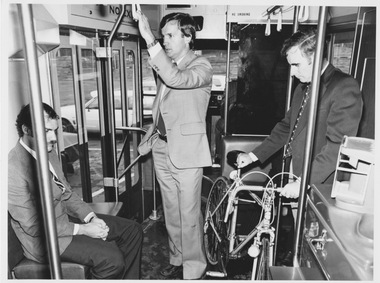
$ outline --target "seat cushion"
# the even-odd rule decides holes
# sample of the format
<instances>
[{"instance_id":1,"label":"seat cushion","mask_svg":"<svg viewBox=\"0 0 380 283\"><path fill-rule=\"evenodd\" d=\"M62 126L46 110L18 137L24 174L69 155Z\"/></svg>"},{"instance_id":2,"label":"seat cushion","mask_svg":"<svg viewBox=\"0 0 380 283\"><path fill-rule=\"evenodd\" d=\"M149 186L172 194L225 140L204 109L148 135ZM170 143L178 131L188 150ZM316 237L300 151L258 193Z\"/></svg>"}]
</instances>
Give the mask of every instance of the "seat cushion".
<instances>
[{"instance_id":1,"label":"seat cushion","mask_svg":"<svg viewBox=\"0 0 380 283\"><path fill-rule=\"evenodd\" d=\"M13 268L13 276L17 279L51 279L49 265L40 263L25 258ZM62 275L63 279L85 279L88 277L89 269L88 267L80 264L74 263L62 262Z\"/></svg>"},{"instance_id":2,"label":"seat cushion","mask_svg":"<svg viewBox=\"0 0 380 283\"><path fill-rule=\"evenodd\" d=\"M123 203L121 202L100 202L96 203L88 203L88 205L92 208L95 213L116 216L119 212L121 208Z\"/></svg>"}]
</instances>

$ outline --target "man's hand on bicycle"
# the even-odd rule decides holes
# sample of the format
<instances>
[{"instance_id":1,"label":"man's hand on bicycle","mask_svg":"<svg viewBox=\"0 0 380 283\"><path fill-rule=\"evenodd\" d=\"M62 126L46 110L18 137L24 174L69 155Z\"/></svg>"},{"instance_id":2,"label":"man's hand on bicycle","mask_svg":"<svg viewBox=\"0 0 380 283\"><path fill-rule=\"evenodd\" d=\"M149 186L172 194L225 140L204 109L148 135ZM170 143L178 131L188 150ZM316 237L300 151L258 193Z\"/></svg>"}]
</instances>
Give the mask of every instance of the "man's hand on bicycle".
<instances>
[{"instance_id":1,"label":"man's hand on bicycle","mask_svg":"<svg viewBox=\"0 0 380 283\"><path fill-rule=\"evenodd\" d=\"M300 183L299 181L295 181L290 183L289 183L286 185L285 185L280 194L282 196L289 198L298 198L300 189Z\"/></svg>"},{"instance_id":2,"label":"man's hand on bicycle","mask_svg":"<svg viewBox=\"0 0 380 283\"><path fill-rule=\"evenodd\" d=\"M242 168L245 167L250 164L254 162L248 153L240 153L237 157L236 163L238 168Z\"/></svg>"}]
</instances>

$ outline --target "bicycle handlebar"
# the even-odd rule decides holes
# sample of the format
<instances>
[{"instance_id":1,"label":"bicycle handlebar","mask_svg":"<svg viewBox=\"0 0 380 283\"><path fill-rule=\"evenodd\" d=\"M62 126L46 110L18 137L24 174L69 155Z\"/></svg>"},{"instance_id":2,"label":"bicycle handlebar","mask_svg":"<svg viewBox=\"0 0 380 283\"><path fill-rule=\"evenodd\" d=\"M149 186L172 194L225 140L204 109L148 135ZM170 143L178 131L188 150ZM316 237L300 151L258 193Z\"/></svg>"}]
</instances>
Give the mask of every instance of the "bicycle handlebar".
<instances>
[{"instance_id":1,"label":"bicycle handlebar","mask_svg":"<svg viewBox=\"0 0 380 283\"><path fill-rule=\"evenodd\" d=\"M281 187L274 187L276 188L270 187L259 186L249 185L239 185L239 187L245 187L250 190L253 191L258 191L256 192L265 191L273 191L278 193L282 193L280 192L284 189Z\"/></svg>"}]
</instances>

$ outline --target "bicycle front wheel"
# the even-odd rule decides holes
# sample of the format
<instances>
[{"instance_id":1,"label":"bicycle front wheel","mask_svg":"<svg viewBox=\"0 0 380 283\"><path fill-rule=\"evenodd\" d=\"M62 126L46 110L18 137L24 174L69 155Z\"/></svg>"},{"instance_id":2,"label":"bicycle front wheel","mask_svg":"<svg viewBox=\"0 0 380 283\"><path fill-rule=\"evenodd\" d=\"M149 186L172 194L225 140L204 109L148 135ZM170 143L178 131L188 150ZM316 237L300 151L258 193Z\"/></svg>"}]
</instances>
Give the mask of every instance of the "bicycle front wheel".
<instances>
[{"instance_id":1,"label":"bicycle front wheel","mask_svg":"<svg viewBox=\"0 0 380 283\"><path fill-rule=\"evenodd\" d=\"M227 178L222 176L216 179L210 191L206 206L205 216L204 237L204 243L207 259L211 265L215 265L219 263L224 270L228 259L228 239L226 223L223 223L228 201L228 195L223 199L230 186L230 182Z\"/></svg>"},{"instance_id":2,"label":"bicycle front wheel","mask_svg":"<svg viewBox=\"0 0 380 283\"><path fill-rule=\"evenodd\" d=\"M254 276L255 280L269 280L270 278L269 272L270 252L270 246L269 239L267 238L262 238L261 254L259 255L257 267L255 274L251 275Z\"/></svg>"}]
</instances>

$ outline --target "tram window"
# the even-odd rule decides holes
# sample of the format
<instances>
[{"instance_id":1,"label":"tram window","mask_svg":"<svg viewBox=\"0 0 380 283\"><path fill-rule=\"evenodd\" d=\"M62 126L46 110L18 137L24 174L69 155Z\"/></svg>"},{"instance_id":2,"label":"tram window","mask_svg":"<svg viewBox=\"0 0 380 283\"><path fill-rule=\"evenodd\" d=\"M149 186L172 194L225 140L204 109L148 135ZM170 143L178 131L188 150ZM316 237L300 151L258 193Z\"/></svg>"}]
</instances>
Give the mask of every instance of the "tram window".
<instances>
[{"instance_id":1,"label":"tram window","mask_svg":"<svg viewBox=\"0 0 380 283\"><path fill-rule=\"evenodd\" d=\"M96 59L94 51L91 49L87 49L83 48L82 50L81 48L81 71L83 74L83 76L81 76L81 81L83 88L83 93L85 97L85 101L88 101L93 98L90 95L91 91L97 88L96 73Z\"/></svg>"},{"instance_id":2,"label":"tram window","mask_svg":"<svg viewBox=\"0 0 380 283\"><path fill-rule=\"evenodd\" d=\"M149 60L149 55L146 49L143 49L142 52L143 64L142 62L143 74L143 93L149 95L155 95L156 93L156 82L154 77L152 68L147 62L148 58Z\"/></svg>"},{"instance_id":3,"label":"tram window","mask_svg":"<svg viewBox=\"0 0 380 283\"><path fill-rule=\"evenodd\" d=\"M60 102L61 106L72 105L74 104L74 94L73 96L74 90L73 78L72 67L72 52L71 48L60 48L57 52L56 62L57 66L58 74L58 84L60 96Z\"/></svg>"},{"instance_id":4,"label":"tram window","mask_svg":"<svg viewBox=\"0 0 380 283\"><path fill-rule=\"evenodd\" d=\"M93 99L89 101L86 107L86 109L91 109L98 110L99 108L99 103L97 97L94 97ZM114 100L114 105L115 109L121 110L121 99L115 97ZM115 94L118 93L120 97L120 91L115 91Z\"/></svg>"},{"instance_id":5,"label":"tram window","mask_svg":"<svg viewBox=\"0 0 380 283\"><path fill-rule=\"evenodd\" d=\"M341 70L346 73L350 73L350 66L352 55L353 49L354 37L355 31L348 31L346 32L342 32L334 34L333 37L332 64Z\"/></svg>"}]
</instances>

